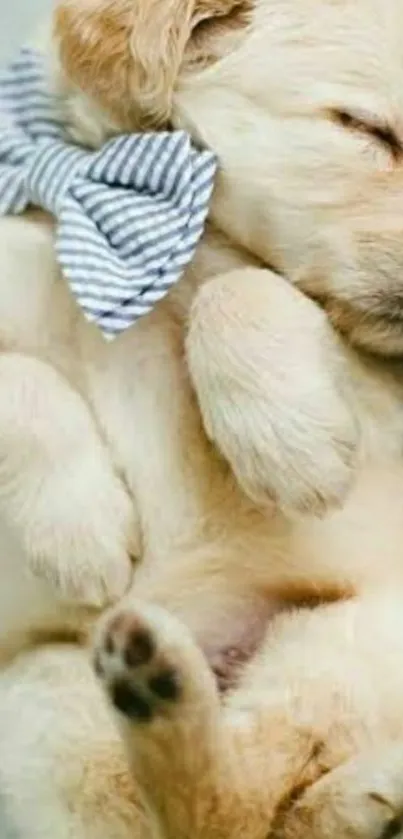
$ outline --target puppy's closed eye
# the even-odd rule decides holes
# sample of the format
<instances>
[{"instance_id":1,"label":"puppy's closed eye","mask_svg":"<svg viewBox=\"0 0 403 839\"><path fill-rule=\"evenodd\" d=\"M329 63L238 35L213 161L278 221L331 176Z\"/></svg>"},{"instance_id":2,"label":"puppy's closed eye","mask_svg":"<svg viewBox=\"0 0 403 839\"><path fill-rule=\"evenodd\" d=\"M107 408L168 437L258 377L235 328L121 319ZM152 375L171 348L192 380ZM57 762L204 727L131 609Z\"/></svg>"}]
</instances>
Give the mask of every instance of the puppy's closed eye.
<instances>
[{"instance_id":1,"label":"puppy's closed eye","mask_svg":"<svg viewBox=\"0 0 403 839\"><path fill-rule=\"evenodd\" d=\"M396 161L403 156L403 146L401 141L392 127L386 123L376 119L376 117L365 112L345 110L338 108L330 108L329 115L332 120L346 130L358 132L379 143L390 152Z\"/></svg>"}]
</instances>

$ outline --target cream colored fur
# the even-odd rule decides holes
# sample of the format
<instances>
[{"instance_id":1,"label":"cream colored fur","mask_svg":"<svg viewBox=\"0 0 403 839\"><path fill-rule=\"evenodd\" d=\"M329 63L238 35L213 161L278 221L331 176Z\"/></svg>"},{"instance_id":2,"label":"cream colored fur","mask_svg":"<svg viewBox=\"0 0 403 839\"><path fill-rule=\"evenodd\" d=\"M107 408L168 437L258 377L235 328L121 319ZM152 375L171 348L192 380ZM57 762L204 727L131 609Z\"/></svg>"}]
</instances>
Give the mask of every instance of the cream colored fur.
<instances>
[{"instance_id":1,"label":"cream colored fur","mask_svg":"<svg viewBox=\"0 0 403 839\"><path fill-rule=\"evenodd\" d=\"M124 737L136 769L133 779L83 650L77 646L43 645L21 653L0 676L1 799L11 836L21 839L111 839L264 837L277 827L286 836L378 839L402 803L403 750L390 742L402 740L403 474L402 446L403 386L401 366L381 357L401 347L400 309L401 163L391 145L368 129L368 123L389 122L401 137L403 62L403 3L275 0L258 0L248 29L228 12L215 27L219 5L202 4L210 23L204 24L201 57L213 37L207 68L200 70L191 17L202 10L192 3L180 41L184 66L176 59L178 28L168 26L170 47L159 67L161 88L147 89L140 119L162 117L170 107L172 119L217 151L222 165L210 225L193 265L167 301L118 341L107 345L76 309L54 264L49 220L39 217L3 220L0 225L0 510L14 541L5 553L1 592L2 635L6 656L33 627L44 636L86 626L96 608L124 593L130 584L130 557L141 558L134 576L135 618L146 623L183 680L184 695L155 726L129 726ZM194 640L199 641L213 662L255 614L262 617L276 599L337 598L353 594L359 599L279 618L239 689L229 695L223 722L214 688ZM144 79L125 40L132 16L113 22L122 3L108 5L109 23L102 39L90 38L103 2L71 0L58 36L80 32L76 57L89 41L114 59L116 41L124 57L120 95L144 95ZM69 85L69 40L63 44L67 117L74 135L96 143L121 118L137 120L130 106L123 116L105 99L102 55L87 88L94 98L92 110ZM339 125L333 111L364 110L364 127ZM294 807L293 790L316 781ZM352 340L338 338L324 309ZM370 358L352 344L372 346L381 356ZM284 279L267 267L274 264L288 276ZM166 606L175 618L153 609ZM174 622L180 618L194 638Z\"/></svg>"}]
</instances>

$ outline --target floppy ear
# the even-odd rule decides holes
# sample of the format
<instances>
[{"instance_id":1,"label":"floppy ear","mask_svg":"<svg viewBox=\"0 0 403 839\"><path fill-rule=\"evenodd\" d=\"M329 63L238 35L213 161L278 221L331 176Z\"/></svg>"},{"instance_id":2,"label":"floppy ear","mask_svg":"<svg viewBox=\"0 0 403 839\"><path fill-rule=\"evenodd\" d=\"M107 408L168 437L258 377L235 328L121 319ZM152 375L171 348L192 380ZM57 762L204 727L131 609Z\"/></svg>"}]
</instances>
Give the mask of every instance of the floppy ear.
<instances>
[{"instance_id":1,"label":"floppy ear","mask_svg":"<svg viewBox=\"0 0 403 839\"><path fill-rule=\"evenodd\" d=\"M62 66L69 80L104 107L124 127L162 125L168 120L174 87L181 67L187 63L199 65L201 61L209 62L214 56L214 50L209 49L210 35L216 40L225 37L227 26L232 31L244 28L252 0L62 0L55 11L55 32L59 47ZM216 22L220 23L220 33L213 29Z\"/></svg>"}]
</instances>

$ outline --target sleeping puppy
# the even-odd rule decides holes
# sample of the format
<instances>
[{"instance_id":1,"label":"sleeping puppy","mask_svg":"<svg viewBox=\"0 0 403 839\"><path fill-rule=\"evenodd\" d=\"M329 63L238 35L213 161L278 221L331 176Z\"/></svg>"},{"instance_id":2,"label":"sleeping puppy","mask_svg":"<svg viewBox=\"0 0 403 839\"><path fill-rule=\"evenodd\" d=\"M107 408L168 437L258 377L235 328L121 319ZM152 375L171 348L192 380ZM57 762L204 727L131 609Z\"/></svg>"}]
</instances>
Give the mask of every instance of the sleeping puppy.
<instances>
[{"instance_id":1,"label":"sleeping puppy","mask_svg":"<svg viewBox=\"0 0 403 839\"><path fill-rule=\"evenodd\" d=\"M136 599L105 619L96 644L96 667L123 718L134 776L80 646L70 643L60 605L34 601L42 630L0 679L0 741L7 757L0 767L0 788L12 835L22 839L123 839L155 836L208 837L286 835L376 838L398 835L402 762L401 695L403 464L401 456L403 389L400 363L384 356L399 347L399 324L352 298L364 274L378 301L396 300L385 270L399 260L399 157L390 128L398 135L402 71L398 47L403 27L403 2L387 9L377 0L349 3L258 0L253 7L160 0L154 6L75 0L62 5L57 24L61 58L60 84L73 135L96 145L113 130L172 121L218 152L221 167L209 229L185 278L156 310L110 346L77 313L52 260L52 232L46 219L6 219L0 225L1 412L0 416L1 506L31 565L65 597L101 604L126 588L130 578L129 552L142 553L132 586ZM31 622L29 580L12 554L4 558L1 615ZM295 285L315 276L313 254L326 269L328 313ZM358 331L338 338L328 318L346 294ZM226 711L221 715L212 669L227 686ZM360 351L364 325L379 357ZM232 664L252 660L239 686ZM386 133L367 120L372 107L378 120L385 114ZM50 617L61 624L59 635L50 633ZM327 601L341 601L311 610L305 604ZM361 114L352 125L341 113ZM81 615L73 615L71 626L81 629ZM323 518L295 514L320 510Z\"/></svg>"},{"instance_id":2,"label":"sleeping puppy","mask_svg":"<svg viewBox=\"0 0 403 839\"><path fill-rule=\"evenodd\" d=\"M154 6L75 0L62 5L57 24L66 112L73 135L96 144L114 130L172 121L218 152L221 168L209 228L192 267L167 301L111 346L76 311L52 259L52 234L47 218L6 219L0 223L1 404L0 408L1 508L42 583L49 578L64 597L101 604L126 588L130 575L129 553L141 553L131 600L105 619L96 641L96 667L121 718L133 773L81 647L73 644L59 603L45 610L46 591L30 592L31 579L12 554L3 557L2 634L10 617L30 625L33 605L43 633L29 636L34 649L21 653L0 677L1 794L7 826L17 839L148 839L152 836L264 839L267 835L374 839L399 835L402 779L401 722L403 462L401 456L403 389L400 364L381 357L400 347L400 330L387 305L396 306L400 239L398 134L403 69L400 60L403 2L386 9L379 0L297 2L258 0L254 6L160 0ZM305 288L316 276L317 292L328 312L269 267L269 263ZM338 338L329 321L337 307L346 336ZM212 670L228 690L221 710ZM353 348L354 342L378 350L378 359ZM79 631L82 617L73 613L69 626ZM323 518L295 514L321 510ZM341 509L326 512L335 500Z\"/></svg>"},{"instance_id":3,"label":"sleeping puppy","mask_svg":"<svg viewBox=\"0 0 403 839\"><path fill-rule=\"evenodd\" d=\"M221 169L210 216L215 229L225 233L233 246L244 248L264 265L277 270L321 305L339 331L364 350L387 356L400 356L403 348L402 294L400 282L402 215L401 208L403 140L399 114L400 46L400 3L378 15L378 3L358 2L343 4L274 0L154 0L151 6L139 0L85 2L71 0L60 5L56 27L63 67L69 80L99 105L98 119L93 110L95 137L102 125L136 128L168 125L189 130L195 141L216 151ZM245 492L260 504L272 498L289 510L322 510L344 498L351 481L357 445L356 431L342 408L348 398L333 371L334 381L320 386L335 398L331 407L299 379L292 379L293 359L285 359L279 378L293 395L289 411L268 378L265 338L273 323L263 323L262 312L274 306L269 297L270 275L262 273L254 282L219 278L199 295L193 308L187 347L190 369L207 433L227 459ZM72 111L81 115L88 104L81 95L71 97ZM318 382L322 374L311 357L309 378ZM384 62L383 44L388 44L388 61ZM308 357L298 344L298 358ZM284 408L274 415L273 402ZM301 451L312 454L307 463Z\"/></svg>"},{"instance_id":4,"label":"sleeping puppy","mask_svg":"<svg viewBox=\"0 0 403 839\"><path fill-rule=\"evenodd\" d=\"M202 2L155 0L152 7L130 0L70 0L58 7L51 82L59 87L72 137L96 146L116 131L168 124L189 129L195 141L213 148L221 164L208 229L194 262L167 302L144 324L153 354L152 325L168 312L175 332L173 356L183 351L206 434L251 502L267 513L274 506L288 515L322 513L343 503L366 454L355 369L357 357L338 341L329 318L352 343L386 357L400 353L399 286L400 242L399 38L400 2L387 12L364 0L350 4L215 0ZM57 587L64 598L99 607L125 592L131 580L131 557L141 555L147 534L138 488L150 479L134 464L133 443L121 438L133 408L122 409L122 397L132 400L132 366L143 332L142 323L109 350L76 310L52 262L52 233L46 218L4 219L0 225L1 276L0 313L2 353L0 383L4 397L0 423L1 488L0 511L17 535L29 567ZM163 378L168 382L177 363L165 352ZM384 443L400 450L400 425L395 436ZM153 404L144 420L148 430ZM69 517L63 500L69 497Z\"/></svg>"}]
</instances>

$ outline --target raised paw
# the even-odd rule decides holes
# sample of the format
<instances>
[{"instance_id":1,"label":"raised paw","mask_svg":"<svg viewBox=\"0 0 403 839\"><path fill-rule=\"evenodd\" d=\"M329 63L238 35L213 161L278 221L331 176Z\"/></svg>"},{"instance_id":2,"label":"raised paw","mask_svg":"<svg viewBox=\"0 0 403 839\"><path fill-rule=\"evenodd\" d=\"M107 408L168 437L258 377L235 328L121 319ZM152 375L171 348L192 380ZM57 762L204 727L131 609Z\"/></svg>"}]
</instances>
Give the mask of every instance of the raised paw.
<instances>
[{"instance_id":1,"label":"raised paw","mask_svg":"<svg viewBox=\"0 0 403 839\"><path fill-rule=\"evenodd\" d=\"M323 313L310 301L284 281L270 272L250 269L217 278L203 286L193 305L187 342L187 358L206 433L228 461L241 487L252 501L263 507L277 505L288 513L321 514L343 502L353 482L359 440L355 416L350 405L349 382L343 351Z\"/></svg>"},{"instance_id":2,"label":"raised paw","mask_svg":"<svg viewBox=\"0 0 403 839\"><path fill-rule=\"evenodd\" d=\"M96 653L95 666L96 671L105 682L114 707L127 717L141 721L148 721L161 712L166 705L179 699L181 691L181 678L179 672L166 656L158 651L157 641L152 631L137 615L123 612L117 615L107 628Z\"/></svg>"},{"instance_id":3,"label":"raised paw","mask_svg":"<svg viewBox=\"0 0 403 839\"><path fill-rule=\"evenodd\" d=\"M155 607L121 609L103 621L95 644L94 655L95 671L103 683L114 707L128 719L139 722L149 722L160 716L165 716L175 712L177 706L195 697L199 689L204 692L203 675L208 669L202 655L187 634L185 628L162 610Z\"/></svg>"},{"instance_id":4,"label":"raised paw","mask_svg":"<svg viewBox=\"0 0 403 839\"><path fill-rule=\"evenodd\" d=\"M94 649L95 669L117 714L117 722L136 781L143 789L151 810L158 812L164 835L182 838L195 835L195 820L199 819L200 783L203 779L203 800L208 811L210 802L217 799L217 777L227 777L227 771L217 767L229 750L222 745L223 733L220 702L213 677L202 654L184 625L164 610L157 607L127 601L122 607L114 610L100 622Z\"/></svg>"}]
</instances>

